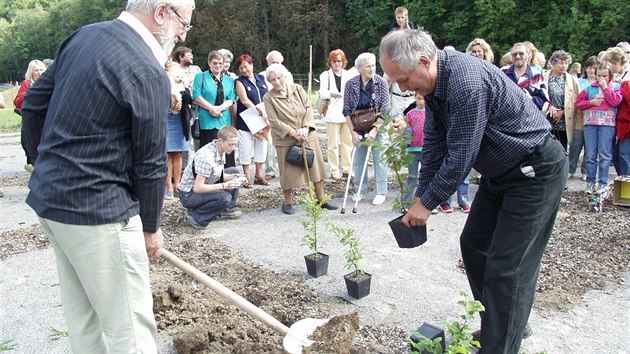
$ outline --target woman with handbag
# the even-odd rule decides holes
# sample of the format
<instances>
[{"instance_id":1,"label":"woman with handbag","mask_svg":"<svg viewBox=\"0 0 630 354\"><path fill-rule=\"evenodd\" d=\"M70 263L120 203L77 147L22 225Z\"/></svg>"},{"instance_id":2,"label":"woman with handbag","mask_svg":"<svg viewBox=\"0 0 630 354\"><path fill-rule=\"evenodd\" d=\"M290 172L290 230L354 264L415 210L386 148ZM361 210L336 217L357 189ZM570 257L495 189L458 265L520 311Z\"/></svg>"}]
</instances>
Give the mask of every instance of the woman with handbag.
<instances>
[{"instance_id":1,"label":"woman with handbag","mask_svg":"<svg viewBox=\"0 0 630 354\"><path fill-rule=\"evenodd\" d=\"M340 155L341 157L341 169L344 177L349 174L351 166L350 156L352 148L352 138L346 122L345 117L342 112L343 108L343 102L344 90L346 83L352 76L350 72L346 70L347 60L344 52L340 49L336 49L330 52L327 64L330 69L320 73L320 85L318 105L319 112L326 124L327 140L327 155L330 168L331 177L335 180L341 179L342 175L339 171Z\"/></svg>"},{"instance_id":2,"label":"woman with handbag","mask_svg":"<svg viewBox=\"0 0 630 354\"><path fill-rule=\"evenodd\" d=\"M367 172L362 183L360 182L364 163L367 158L368 146L361 143L377 141L383 145L387 140L386 133L379 131L384 122L384 115L390 108L390 102L387 82L376 73L376 62L375 55L371 53L362 53L355 59L355 66L360 74L347 82L345 89L343 112L352 135L352 141L355 146L354 165L354 200L360 200L368 193ZM371 204L380 205L385 201L387 192L387 165L381 158L382 152L378 149L371 149L373 158L374 172L376 183L376 195ZM358 190L361 184L361 191Z\"/></svg>"},{"instance_id":3,"label":"woman with handbag","mask_svg":"<svg viewBox=\"0 0 630 354\"><path fill-rule=\"evenodd\" d=\"M193 98L199 107L198 114L200 133L200 148L216 139L219 129L227 125L231 125L231 108L236 99L234 79L223 73L224 56L218 51L211 51L208 56L208 62L209 70L196 74L193 86ZM226 154L226 160L225 167L235 167L235 162L234 153Z\"/></svg>"},{"instance_id":4,"label":"woman with handbag","mask_svg":"<svg viewBox=\"0 0 630 354\"><path fill-rule=\"evenodd\" d=\"M310 99L304 90L299 84L286 84L287 69L281 64L271 64L266 71L266 80L271 83L272 88L263 98L265 108L271 127L272 140L276 149L280 174L280 185L283 191L284 202L282 206L282 212L290 215L294 213L293 204L293 189L306 185L310 182L314 183L316 198L321 201L324 197L324 189L323 180L326 175L322 154L320 150ZM303 162L287 161L287 153L296 146L307 146L314 158L307 172ZM320 206L331 211L339 208L326 201Z\"/></svg>"}]
</instances>

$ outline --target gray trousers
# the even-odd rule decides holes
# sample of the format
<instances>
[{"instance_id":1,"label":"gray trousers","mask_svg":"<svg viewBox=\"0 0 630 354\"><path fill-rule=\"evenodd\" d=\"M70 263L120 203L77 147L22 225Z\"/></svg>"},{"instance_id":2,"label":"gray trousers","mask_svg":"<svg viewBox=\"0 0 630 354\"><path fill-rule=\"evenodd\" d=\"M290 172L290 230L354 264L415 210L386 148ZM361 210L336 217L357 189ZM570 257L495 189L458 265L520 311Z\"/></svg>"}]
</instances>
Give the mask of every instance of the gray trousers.
<instances>
[{"instance_id":1,"label":"gray trousers","mask_svg":"<svg viewBox=\"0 0 630 354\"><path fill-rule=\"evenodd\" d=\"M550 135L543 145L505 174L495 177L482 176L479 189L475 196L468 218L460 238L462 255L471 289L475 299L481 301L485 308L481 315L481 353L504 354L518 353L526 324L532 307L541 259L552 231L567 177L567 157L561 144Z\"/></svg>"}]
</instances>

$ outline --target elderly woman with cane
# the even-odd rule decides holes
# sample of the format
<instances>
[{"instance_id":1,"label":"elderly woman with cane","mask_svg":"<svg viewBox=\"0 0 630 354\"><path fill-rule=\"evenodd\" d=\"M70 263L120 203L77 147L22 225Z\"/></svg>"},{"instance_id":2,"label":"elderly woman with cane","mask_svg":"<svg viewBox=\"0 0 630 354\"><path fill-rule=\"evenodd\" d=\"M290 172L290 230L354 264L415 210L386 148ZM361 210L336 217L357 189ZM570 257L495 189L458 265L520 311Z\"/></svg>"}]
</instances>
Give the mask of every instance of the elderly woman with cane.
<instances>
[{"instance_id":1,"label":"elderly woman with cane","mask_svg":"<svg viewBox=\"0 0 630 354\"><path fill-rule=\"evenodd\" d=\"M375 55L371 53L362 53L355 59L355 66L360 74L349 80L346 85L345 90L343 114L350 129L355 150L353 157L354 163L354 201L357 202L367 194L367 173L363 173L366 169L368 156L370 149L373 155L374 171L376 182L376 195L371 203L378 206L386 200L387 188L387 165L381 158L382 151L372 148L362 142L371 142L376 141L383 144L387 141L386 133L379 131L384 122L384 113L390 109L390 102L387 82L376 73L376 66ZM362 120L367 115L373 121Z\"/></svg>"},{"instance_id":2,"label":"elderly woman with cane","mask_svg":"<svg viewBox=\"0 0 630 354\"><path fill-rule=\"evenodd\" d=\"M271 83L272 88L263 98L265 109L271 128L272 139L277 152L278 162L280 173L280 185L283 191L284 202L282 206L282 212L289 215L294 214L293 203L293 189L313 182L317 199L321 201L324 200L324 189L323 180L326 175L322 154L319 145L313 114L309 97L300 85L286 83L287 69L281 64L271 64L266 71L266 79ZM314 156L312 166L307 170L304 165L295 165L287 161L287 155L290 149L296 145L311 148ZM339 207L327 202L320 205L323 209L335 210Z\"/></svg>"}]
</instances>

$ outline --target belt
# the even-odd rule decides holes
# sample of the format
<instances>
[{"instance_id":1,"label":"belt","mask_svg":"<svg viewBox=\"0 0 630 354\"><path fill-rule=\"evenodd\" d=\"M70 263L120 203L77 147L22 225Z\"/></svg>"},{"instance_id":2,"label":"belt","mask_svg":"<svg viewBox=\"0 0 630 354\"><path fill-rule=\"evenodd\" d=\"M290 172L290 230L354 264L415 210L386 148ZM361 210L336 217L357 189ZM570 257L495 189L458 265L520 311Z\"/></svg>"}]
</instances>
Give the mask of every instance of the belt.
<instances>
[{"instance_id":1,"label":"belt","mask_svg":"<svg viewBox=\"0 0 630 354\"><path fill-rule=\"evenodd\" d=\"M405 98L413 97L414 95L413 93L409 94L401 94L393 92L392 93L393 95Z\"/></svg>"}]
</instances>

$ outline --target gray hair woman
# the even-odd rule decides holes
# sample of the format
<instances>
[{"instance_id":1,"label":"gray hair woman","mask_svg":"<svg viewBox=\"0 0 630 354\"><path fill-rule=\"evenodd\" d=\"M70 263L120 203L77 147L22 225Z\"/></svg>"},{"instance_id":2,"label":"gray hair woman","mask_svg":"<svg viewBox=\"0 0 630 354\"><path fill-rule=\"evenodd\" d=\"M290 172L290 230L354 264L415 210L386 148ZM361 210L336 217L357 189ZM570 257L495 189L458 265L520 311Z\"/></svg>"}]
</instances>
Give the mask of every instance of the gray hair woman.
<instances>
[{"instance_id":1,"label":"gray hair woman","mask_svg":"<svg viewBox=\"0 0 630 354\"><path fill-rule=\"evenodd\" d=\"M355 59L355 65L360 74L347 82L345 89L343 113L352 135L352 141L355 146L354 165L354 197L355 201L363 198L367 193L367 172L361 182L361 177L365 160L368 158L367 154L368 146L361 143L375 141L384 144L388 137L380 129L384 121L385 114L390 108L390 102L388 86L385 80L376 73L376 59L373 53L362 53ZM387 192L387 164L381 159L382 153L379 149L371 149L373 158L376 183L376 195L372 202L375 205L380 205L385 201ZM370 108L377 112L377 118L371 127L363 129L354 126L351 115L358 110Z\"/></svg>"},{"instance_id":2,"label":"gray hair woman","mask_svg":"<svg viewBox=\"0 0 630 354\"><path fill-rule=\"evenodd\" d=\"M317 199L321 202L324 200L324 187L323 180L326 175L323 158L320 148L310 101L310 98L301 86L296 84L287 84L286 79L289 71L281 64L271 64L266 71L266 78L273 86L263 98L268 119L271 126L272 140L277 152L280 175L280 185L283 191L284 202L282 206L282 212L289 215L294 214L293 203L293 189L313 182ZM310 182L307 178L305 166L292 165L286 161L287 153L292 146L306 144L314 152L314 160L308 174ZM323 209L334 210L338 208L330 203L320 203Z\"/></svg>"},{"instance_id":3,"label":"gray hair woman","mask_svg":"<svg viewBox=\"0 0 630 354\"><path fill-rule=\"evenodd\" d=\"M489 44L483 39L479 38L475 38L474 40L469 43L466 49L466 53L468 53L477 57L485 60L491 63L494 63L494 55L492 50Z\"/></svg>"},{"instance_id":4,"label":"gray hair woman","mask_svg":"<svg viewBox=\"0 0 630 354\"><path fill-rule=\"evenodd\" d=\"M544 74L545 83L548 88L550 103L546 115L553 127L552 132L561 143L566 150L573 137L574 124L576 119L577 111L575 104L579 90L579 82L574 76L567 73L568 68L572 60L570 54L562 50L554 51L549 60L551 64L551 69Z\"/></svg>"}]
</instances>

